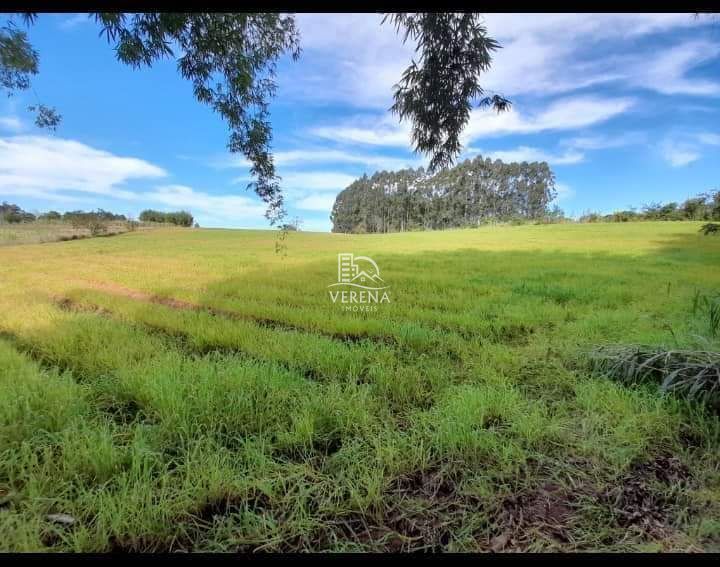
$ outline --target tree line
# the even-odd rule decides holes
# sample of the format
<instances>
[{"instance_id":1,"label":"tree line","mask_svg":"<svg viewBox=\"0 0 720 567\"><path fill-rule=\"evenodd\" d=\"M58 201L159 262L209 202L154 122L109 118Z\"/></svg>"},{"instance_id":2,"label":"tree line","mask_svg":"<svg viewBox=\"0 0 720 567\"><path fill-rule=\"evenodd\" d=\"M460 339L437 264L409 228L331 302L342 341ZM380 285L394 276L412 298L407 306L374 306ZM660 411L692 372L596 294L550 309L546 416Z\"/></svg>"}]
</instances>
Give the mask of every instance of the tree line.
<instances>
[{"instance_id":1,"label":"tree line","mask_svg":"<svg viewBox=\"0 0 720 567\"><path fill-rule=\"evenodd\" d=\"M89 227L114 221L122 221L133 222L122 214L116 214L99 208L93 211L74 210L61 213L53 210L35 215L22 209L19 205L3 201L0 205L0 223L26 223L38 221L43 222L63 222L71 224L76 228ZM152 222L170 224L186 227L194 226L194 218L192 214L186 211L164 212L148 209L141 212L139 220L143 222Z\"/></svg>"},{"instance_id":2,"label":"tree line","mask_svg":"<svg viewBox=\"0 0 720 567\"><path fill-rule=\"evenodd\" d=\"M187 211L163 212L150 209L140 212L139 220L143 222L153 222L170 224L187 227L193 226L194 222L193 215Z\"/></svg>"},{"instance_id":3,"label":"tree line","mask_svg":"<svg viewBox=\"0 0 720 567\"><path fill-rule=\"evenodd\" d=\"M353 233L406 231L476 226L487 221L538 220L550 215L549 204L556 196L554 173L546 162L507 163L478 156L432 175L422 168L401 170L396 172L382 171L369 176L364 175L338 194L331 213L333 232Z\"/></svg>"},{"instance_id":4,"label":"tree line","mask_svg":"<svg viewBox=\"0 0 720 567\"><path fill-rule=\"evenodd\" d=\"M3 201L0 205L0 221L7 223L22 223L38 221L62 222L75 223L92 220L105 221L127 221L127 216L120 214L115 214L111 212L100 209L93 211L87 211L78 210L61 213L53 210L38 214L37 215L24 210L18 205Z\"/></svg>"},{"instance_id":5,"label":"tree line","mask_svg":"<svg viewBox=\"0 0 720 567\"><path fill-rule=\"evenodd\" d=\"M641 210L631 209L618 211L608 214L603 214L595 212L589 212L580 217L579 222L627 222L649 220L680 221L685 220L707 221L720 220L720 189L703 193L687 199L683 202L669 202L665 203L655 202L644 205Z\"/></svg>"}]
</instances>

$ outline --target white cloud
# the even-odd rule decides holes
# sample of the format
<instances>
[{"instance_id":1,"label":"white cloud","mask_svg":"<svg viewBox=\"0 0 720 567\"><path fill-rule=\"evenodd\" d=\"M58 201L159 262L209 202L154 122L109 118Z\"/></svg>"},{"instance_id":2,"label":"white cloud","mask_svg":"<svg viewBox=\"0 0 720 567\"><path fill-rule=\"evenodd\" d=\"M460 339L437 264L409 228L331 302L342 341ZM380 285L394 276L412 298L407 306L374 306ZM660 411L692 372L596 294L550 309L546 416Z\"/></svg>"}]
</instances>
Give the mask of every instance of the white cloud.
<instances>
[{"instance_id":1,"label":"white cloud","mask_svg":"<svg viewBox=\"0 0 720 567\"><path fill-rule=\"evenodd\" d=\"M13 194L50 193L67 190L122 197L125 192L117 187L131 179L164 177L168 174L161 168L138 158L116 156L106 151L95 149L74 140L39 136L17 136L8 138L0 138L0 191Z\"/></svg>"},{"instance_id":2,"label":"white cloud","mask_svg":"<svg viewBox=\"0 0 720 567\"><path fill-rule=\"evenodd\" d=\"M312 128L309 134L338 142L355 143L376 146L385 146L409 148L411 139L411 129L408 122L400 122L394 117L388 113L381 116L355 116L338 124Z\"/></svg>"},{"instance_id":3,"label":"white cloud","mask_svg":"<svg viewBox=\"0 0 720 567\"><path fill-rule=\"evenodd\" d=\"M266 208L261 202L242 195L217 195L195 190L190 187L182 185L165 185L148 192L139 193L133 198L144 202L159 203L173 209L189 209L194 214L198 213L207 215L216 219L226 219L234 222L241 221L256 220L264 215Z\"/></svg>"},{"instance_id":4,"label":"white cloud","mask_svg":"<svg viewBox=\"0 0 720 567\"><path fill-rule=\"evenodd\" d=\"M303 52L301 65L291 65L280 78L281 96L287 95L309 101L315 104L340 100L359 107L387 109L392 101L392 87L409 63L412 53L411 45L404 45L390 23L381 25L382 16L375 14L297 14L297 20L300 28Z\"/></svg>"},{"instance_id":5,"label":"white cloud","mask_svg":"<svg viewBox=\"0 0 720 567\"><path fill-rule=\"evenodd\" d=\"M692 146L684 143L666 139L661 145L660 149L663 157L672 167L683 167L699 159L702 155Z\"/></svg>"},{"instance_id":6,"label":"white cloud","mask_svg":"<svg viewBox=\"0 0 720 567\"><path fill-rule=\"evenodd\" d=\"M313 172L297 172L286 174L282 176L282 185L290 190L295 189L308 189L316 191L327 191L340 190L346 187L356 179L356 177L348 174L322 171L315 171Z\"/></svg>"},{"instance_id":7,"label":"white cloud","mask_svg":"<svg viewBox=\"0 0 720 567\"><path fill-rule=\"evenodd\" d=\"M356 177L348 174L329 171L306 171L302 172L295 171L281 174L281 186L289 191L303 190L322 191L339 191L354 181ZM233 182L238 183L244 183L251 178L244 176L234 178Z\"/></svg>"},{"instance_id":8,"label":"white cloud","mask_svg":"<svg viewBox=\"0 0 720 567\"><path fill-rule=\"evenodd\" d=\"M565 93L593 85L617 81L633 87L644 87L662 91L669 88L689 94L701 94L715 89L712 82L686 79L685 72L697 64L699 43L664 45L663 50L642 41L644 37L672 30L692 29L701 30L712 22L688 13L664 14L492 14L484 15L489 35L500 41L502 48L494 53L492 67L480 80L486 89L511 96L526 94L536 96ZM281 96L297 97L315 105L338 101L360 108L387 110L392 102L392 89L413 56L412 39L405 46L391 24L380 25L381 16L374 14L300 14L298 19L303 45L303 65L291 65L281 77ZM636 83L639 76L644 76L643 84ZM638 55L628 57L629 50Z\"/></svg>"},{"instance_id":9,"label":"white cloud","mask_svg":"<svg viewBox=\"0 0 720 567\"><path fill-rule=\"evenodd\" d=\"M663 94L672 95L678 94L711 96L720 94L720 82L697 78L693 79L686 77L686 72L720 55L720 44L707 41L691 41L664 50L660 50L655 59L648 60L644 57L636 57L631 67L628 80L636 86L653 90Z\"/></svg>"},{"instance_id":10,"label":"white cloud","mask_svg":"<svg viewBox=\"0 0 720 567\"><path fill-rule=\"evenodd\" d=\"M64 30L69 30L75 28L80 25L90 22L89 14L85 13L79 13L72 16L65 18L59 23L59 27Z\"/></svg>"},{"instance_id":11,"label":"white cloud","mask_svg":"<svg viewBox=\"0 0 720 567\"><path fill-rule=\"evenodd\" d=\"M520 146L511 150L484 151L477 150L481 155L506 162L540 162L545 161L552 165L567 165L581 163L584 159L584 154L575 150L569 150L561 154L552 154L538 148L525 146Z\"/></svg>"},{"instance_id":12,"label":"white cloud","mask_svg":"<svg viewBox=\"0 0 720 567\"><path fill-rule=\"evenodd\" d=\"M279 167L293 165L302 165L312 163L343 163L365 165L378 169L396 170L408 167L417 167L425 161L420 157L400 158L378 154L358 153L334 149L305 149L301 150L278 151L274 154L275 162Z\"/></svg>"},{"instance_id":13,"label":"white cloud","mask_svg":"<svg viewBox=\"0 0 720 567\"><path fill-rule=\"evenodd\" d=\"M471 141L487 137L509 134L527 134L553 130L571 130L585 127L604 122L629 110L634 104L634 99L626 97L604 98L596 96L578 96L558 99L536 114L524 115L515 106L506 112L498 113L490 109L472 111L469 121L462 135L462 141L466 145ZM388 114L378 118L356 117L339 124L313 128L310 133L320 137L342 142L381 146L410 147L410 127L406 122L400 123Z\"/></svg>"},{"instance_id":14,"label":"white cloud","mask_svg":"<svg viewBox=\"0 0 720 567\"><path fill-rule=\"evenodd\" d=\"M675 132L666 136L659 145L660 152L663 158L673 167L682 167L700 159L703 157L704 146L715 146L720 145L720 135L710 132Z\"/></svg>"},{"instance_id":15,"label":"white cloud","mask_svg":"<svg viewBox=\"0 0 720 567\"><path fill-rule=\"evenodd\" d=\"M637 87L636 79L643 68L656 69L665 75L671 70L667 67L677 46L666 46L661 50L639 44L638 40L645 36L673 29L700 28L709 23L693 18L691 14L626 14L488 14L485 18L489 34L500 41L503 47L494 54L492 66L483 83L489 88L511 95L527 93L548 94L567 92L592 85L616 81L624 82ZM690 58L676 58L677 64L671 68L675 79L696 63ZM660 88L660 83L645 81L646 88ZM628 48L643 55L627 57Z\"/></svg>"},{"instance_id":16,"label":"white cloud","mask_svg":"<svg viewBox=\"0 0 720 567\"><path fill-rule=\"evenodd\" d=\"M561 202L570 200L574 198L576 194L575 190L569 186L565 184L560 183L556 183L555 188L557 192L556 198L552 202L556 204Z\"/></svg>"},{"instance_id":17,"label":"white cloud","mask_svg":"<svg viewBox=\"0 0 720 567\"><path fill-rule=\"evenodd\" d=\"M241 195L220 195L199 191L184 185L163 185L147 191L130 190L122 186L132 179L156 179L168 175L162 168L138 158L122 157L94 148L73 140L36 136L17 136L9 138L0 138L0 194L20 196L61 203L78 203L81 208L96 206L99 199L121 200L143 208L150 206L168 209L189 209L203 224L236 226L240 223L256 226L264 225L265 204L253 197ZM67 193L72 191L85 193L81 196Z\"/></svg>"},{"instance_id":18,"label":"white cloud","mask_svg":"<svg viewBox=\"0 0 720 567\"><path fill-rule=\"evenodd\" d=\"M626 132L618 135L594 135L575 137L561 142L563 145L580 150L595 150L616 148L625 146L645 143L647 139L647 135L643 132Z\"/></svg>"},{"instance_id":19,"label":"white cloud","mask_svg":"<svg viewBox=\"0 0 720 567\"><path fill-rule=\"evenodd\" d=\"M581 96L557 99L539 113L527 116L523 115L515 108L503 113L497 113L491 110L477 110L472 112L468 125L463 133L465 140L473 140L484 137L505 134L525 134L553 130L572 130L604 122L630 109L634 103L634 99L625 97L613 98L603 98L595 96Z\"/></svg>"},{"instance_id":20,"label":"white cloud","mask_svg":"<svg viewBox=\"0 0 720 567\"><path fill-rule=\"evenodd\" d=\"M296 202L294 206L301 210L320 211L325 211L329 212L332 208L336 198L336 195L318 194L312 194Z\"/></svg>"},{"instance_id":21,"label":"white cloud","mask_svg":"<svg viewBox=\"0 0 720 567\"><path fill-rule=\"evenodd\" d=\"M701 143L709 145L720 145L720 134L710 133L705 132L698 135L698 139Z\"/></svg>"},{"instance_id":22,"label":"white cloud","mask_svg":"<svg viewBox=\"0 0 720 567\"><path fill-rule=\"evenodd\" d=\"M15 132L19 131L23 129L23 125L22 121L18 118L14 116L2 116L0 119L0 129L7 130Z\"/></svg>"},{"instance_id":23,"label":"white cloud","mask_svg":"<svg viewBox=\"0 0 720 567\"><path fill-rule=\"evenodd\" d=\"M561 37L566 40L575 38L599 40L606 37L621 38L630 38L680 27L692 27L703 23L694 20L691 14L671 13L601 13L597 14L583 13L579 14L565 13L543 13L522 14L518 13L506 14L493 13L483 16L491 36L506 41L524 37L529 35L546 39Z\"/></svg>"},{"instance_id":24,"label":"white cloud","mask_svg":"<svg viewBox=\"0 0 720 567\"><path fill-rule=\"evenodd\" d=\"M357 152L331 148L316 147L291 150L280 150L273 153L274 161L279 173L283 178L283 184L294 177L295 171L292 167L320 164L346 164L361 165L373 170L396 170L411 167L415 168L423 165L426 161L422 156L398 157L385 155L378 153ZM221 158L214 159L210 162L211 166L221 168L229 167L249 170L250 164L246 158L232 155L228 155ZM235 178L236 182L249 182L251 178L249 174ZM332 136L328 130L327 136ZM323 128L318 128L318 129L321 133Z\"/></svg>"}]
</instances>

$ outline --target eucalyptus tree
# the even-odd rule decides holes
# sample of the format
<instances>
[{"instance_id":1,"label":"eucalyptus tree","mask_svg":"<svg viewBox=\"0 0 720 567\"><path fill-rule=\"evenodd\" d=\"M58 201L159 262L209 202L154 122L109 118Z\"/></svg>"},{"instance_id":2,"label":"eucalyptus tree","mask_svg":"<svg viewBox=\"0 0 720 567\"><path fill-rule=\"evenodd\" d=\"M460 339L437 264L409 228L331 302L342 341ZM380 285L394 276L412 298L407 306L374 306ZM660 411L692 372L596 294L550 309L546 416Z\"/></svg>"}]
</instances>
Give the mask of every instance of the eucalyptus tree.
<instances>
[{"instance_id":1,"label":"eucalyptus tree","mask_svg":"<svg viewBox=\"0 0 720 567\"><path fill-rule=\"evenodd\" d=\"M359 178L338 194L331 215L334 232L382 232L474 226L489 220L538 219L548 216L550 203L556 197L555 176L546 162L507 163L478 156L430 175L421 168L417 170L407 169L395 172L384 171Z\"/></svg>"}]
</instances>

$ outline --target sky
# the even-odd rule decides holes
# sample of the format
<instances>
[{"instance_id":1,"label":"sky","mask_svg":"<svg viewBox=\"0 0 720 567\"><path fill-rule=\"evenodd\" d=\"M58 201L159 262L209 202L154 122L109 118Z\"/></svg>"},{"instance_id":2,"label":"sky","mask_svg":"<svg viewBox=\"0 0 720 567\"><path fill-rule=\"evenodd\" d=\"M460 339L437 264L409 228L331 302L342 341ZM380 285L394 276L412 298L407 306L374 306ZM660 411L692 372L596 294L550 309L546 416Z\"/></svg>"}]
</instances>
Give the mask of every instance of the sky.
<instances>
[{"instance_id":1,"label":"sky","mask_svg":"<svg viewBox=\"0 0 720 567\"><path fill-rule=\"evenodd\" d=\"M501 44L481 82L486 91L504 95L513 102L511 111L504 113L475 109L463 134L463 159L481 155L506 161L547 161L556 175L559 207L576 217L588 211L610 212L660 201L680 201L720 185L720 21L688 14L485 14L487 33ZM137 218L142 209L189 210L202 227L268 228L264 204L245 188L250 178L246 160L227 151L228 130L221 118L194 98L190 84L178 74L175 60L165 59L149 69L135 70L120 63L95 22L83 14L42 14L27 33L40 58L40 70L29 91L0 99L0 197L33 212L102 208ZM284 57L278 66L278 92L272 103L273 150L290 218L300 217L304 231L329 231L329 215L336 195L361 174L427 165L427 157L412 152L410 126L391 115L392 89L413 56L414 45L404 45L391 24L382 24L379 14L297 14L303 52L298 62ZM26 106L39 102L56 107L64 119L55 134L35 127Z\"/></svg>"}]
</instances>

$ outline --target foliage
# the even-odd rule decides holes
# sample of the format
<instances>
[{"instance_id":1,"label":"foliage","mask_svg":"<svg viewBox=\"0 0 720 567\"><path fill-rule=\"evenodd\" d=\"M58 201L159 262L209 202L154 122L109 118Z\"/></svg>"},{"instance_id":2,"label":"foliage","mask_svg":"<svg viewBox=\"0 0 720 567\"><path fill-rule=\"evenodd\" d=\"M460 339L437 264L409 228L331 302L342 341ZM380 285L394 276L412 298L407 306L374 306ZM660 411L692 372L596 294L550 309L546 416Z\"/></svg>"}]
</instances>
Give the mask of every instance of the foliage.
<instances>
[{"instance_id":1,"label":"foliage","mask_svg":"<svg viewBox=\"0 0 720 567\"><path fill-rule=\"evenodd\" d=\"M126 221L126 217L120 214L116 214L102 209L97 209L99 210L87 212L81 210L69 211L63 214L63 221L69 222L75 228L80 229L84 228L89 230L92 236L98 236L107 233L109 228L107 224L111 221Z\"/></svg>"},{"instance_id":2,"label":"foliage","mask_svg":"<svg viewBox=\"0 0 720 567\"><path fill-rule=\"evenodd\" d=\"M66 213L64 216L65 220L69 221L74 228L79 229L85 229L89 230L92 236L97 236L106 233L108 229L106 221L100 216L93 213L87 213L80 211L74 211L71 213Z\"/></svg>"},{"instance_id":3,"label":"foliage","mask_svg":"<svg viewBox=\"0 0 720 567\"><path fill-rule=\"evenodd\" d=\"M38 214L38 220L47 221L61 221L63 217L61 213L56 211L52 210L45 213Z\"/></svg>"},{"instance_id":4,"label":"foliage","mask_svg":"<svg viewBox=\"0 0 720 567\"><path fill-rule=\"evenodd\" d=\"M141 212L139 216L139 220L145 222L152 222L172 224L179 226L188 227L193 227L194 219L191 213L185 211L167 212L156 211L151 209L148 209Z\"/></svg>"},{"instance_id":5,"label":"foliage","mask_svg":"<svg viewBox=\"0 0 720 567\"><path fill-rule=\"evenodd\" d=\"M0 27L0 89L4 89L10 97L16 91L27 90L30 86L30 76L38 74L38 54L31 46L24 31L18 30L13 22L9 21L6 26ZM41 103L27 107L29 111L36 113L35 122L38 127L55 130L61 121L62 117L56 110ZM24 19L27 23L31 23L34 18L26 15Z\"/></svg>"},{"instance_id":6,"label":"foliage","mask_svg":"<svg viewBox=\"0 0 720 567\"><path fill-rule=\"evenodd\" d=\"M82 222L83 220L94 219L105 221L123 221L127 220L125 215L112 213L112 212L101 209L96 209L98 210L86 212L81 210L69 211L62 215L62 220L72 222L77 220Z\"/></svg>"},{"instance_id":7,"label":"foliage","mask_svg":"<svg viewBox=\"0 0 720 567\"><path fill-rule=\"evenodd\" d=\"M646 383L659 384L662 392L673 392L691 399L710 403L720 408L720 353L703 351L666 350L646 346L610 345L596 349L590 353L590 362L593 370L628 384L641 384Z\"/></svg>"},{"instance_id":8,"label":"foliage","mask_svg":"<svg viewBox=\"0 0 720 567\"><path fill-rule=\"evenodd\" d=\"M36 113L35 122L36 126L40 128L45 128L55 132L62 119L61 115L57 111L54 107L49 107L43 104L29 105L28 110Z\"/></svg>"},{"instance_id":9,"label":"foliage","mask_svg":"<svg viewBox=\"0 0 720 567\"><path fill-rule=\"evenodd\" d=\"M30 85L30 76L38 73L38 55L27 40L27 35L24 31L18 30L11 21L6 26L0 27L0 86L10 94L16 90L27 90Z\"/></svg>"},{"instance_id":10,"label":"foliage","mask_svg":"<svg viewBox=\"0 0 720 567\"><path fill-rule=\"evenodd\" d=\"M700 231L705 235L715 234L720 232L720 224L716 223L706 223L701 227Z\"/></svg>"},{"instance_id":11,"label":"foliage","mask_svg":"<svg viewBox=\"0 0 720 567\"><path fill-rule=\"evenodd\" d=\"M698 195L679 204L675 202L663 203L656 202L645 204L642 208L642 213L634 210L616 211L607 215L594 212L589 212L580 217L579 222L623 222L653 220L671 221L690 220L720 220L720 190L715 190Z\"/></svg>"},{"instance_id":12,"label":"foliage","mask_svg":"<svg viewBox=\"0 0 720 567\"><path fill-rule=\"evenodd\" d=\"M0 205L0 222L15 223L33 222L36 218L34 214L27 212L22 209L17 205L3 201Z\"/></svg>"},{"instance_id":13,"label":"foliage","mask_svg":"<svg viewBox=\"0 0 720 567\"><path fill-rule=\"evenodd\" d=\"M331 215L334 232L384 232L476 226L487 220L540 219L546 217L548 205L555 196L554 176L546 162L522 163L504 163L499 160L494 161L478 156L472 160L467 160L454 167L431 175L421 168L403 170L396 172L379 172L370 177L364 176L354 182L337 196Z\"/></svg>"},{"instance_id":14,"label":"foliage","mask_svg":"<svg viewBox=\"0 0 720 567\"><path fill-rule=\"evenodd\" d=\"M289 51L295 59L299 56L299 37L293 17L274 13L145 13L130 16L116 13L99 13L95 16L108 40L114 44L119 61L136 67L151 66L157 59L174 55L173 43L181 55L178 59L178 71L192 83L195 97L221 115L230 128L229 151L243 153L251 163L251 172L256 179L247 186L268 204L267 217L274 222L282 216L283 199L270 150L271 130L268 105L276 90L275 74L278 57Z\"/></svg>"},{"instance_id":15,"label":"foliage","mask_svg":"<svg viewBox=\"0 0 720 567\"><path fill-rule=\"evenodd\" d=\"M399 32L404 30L404 42L410 37L417 42L418 63L414 59L395 88L392 111L402 119L410 118L412 125L412 137L416 152L432 153L429 168L431 172L450 166L461 150L460 135L469 119L473 101L479 99L480 107L492 107L499 111L507 110L511 103L500 95L486 96L479 82L480 74L489 70L491 63L491 53L500 47L499 43L489 37L478 13L441 13L399 13L384 17L383 22L390 18Z\"/></svg>"},{"instance_id":16,"label":"foliage","mask_svg":"<svg viewBox=\"0 0 720 567\"><path fill-rule=\"evenodd\" d=\"M711 295L703 294L698 291L693 299L693 315L695 315L702 307L707 313L709 335L712 337L720 336L720 295Z\"/></svg>"},{"instance_id":17,"label":"foliage","mask_svg":"<svg viewBox=\"0 0 720 567\"><path fill-rule=\"evenodd\" d=\"M566 216L564 211L556 204L548 211L541 217L536 220L536 224L552 224L561 223L572 222L572 219Z\"/></svg>"}]
</instances>

